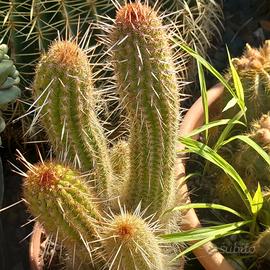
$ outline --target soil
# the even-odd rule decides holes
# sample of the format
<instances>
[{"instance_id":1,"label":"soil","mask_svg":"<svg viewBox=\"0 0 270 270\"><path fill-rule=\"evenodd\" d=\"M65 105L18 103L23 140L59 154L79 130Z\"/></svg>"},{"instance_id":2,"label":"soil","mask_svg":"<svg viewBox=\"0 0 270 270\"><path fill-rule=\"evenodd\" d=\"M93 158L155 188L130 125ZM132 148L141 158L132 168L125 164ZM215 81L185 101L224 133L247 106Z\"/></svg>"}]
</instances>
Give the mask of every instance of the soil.
<instances>
[{"instance_id":1,"label":"soil","mask_svg":"<svg viewBox=\"0 0 270 270\"><path fill-rule=\"evenodd\" d=\"M226 44L228 47L232 57L240 56L243 51L245 44L249 43L253 46L259 47L264 40L270 38L270 1L254 0L223 0L224 20L224 30L222 30L222 40L215 40L216 49L209 50L209 58L214 66L220 71L224 70L227 65L227 60ZM29 242L29 237L32 231L33 223L28 223L31 218L27 212L24 203L21 203L0 214L0 270L29 270L28 250ZM3 161L5 181L5 190L3 208L21 200L22 195L21 192L22 178L12 171L13 168L11 163L21 167L15 159L16 154L14 149L19 148L28 159L33 162L38 160L35 148L32 146L23 147L20 145L7 146L8 142L3 140L3 147L1 150L1 156ZM188 257L186 269L201 269L192 257ZM192 187L195 202L199 195L198 189L201 185L195 183L196 190ZM210 77L208 83L210 87L215 81ZM199 197L198 201L203 202L208 199ZM193 96L194 100L199 95L197 91ZM16 133L16 127L11 125L11 129Z\"/></svg>"}]
</instances>

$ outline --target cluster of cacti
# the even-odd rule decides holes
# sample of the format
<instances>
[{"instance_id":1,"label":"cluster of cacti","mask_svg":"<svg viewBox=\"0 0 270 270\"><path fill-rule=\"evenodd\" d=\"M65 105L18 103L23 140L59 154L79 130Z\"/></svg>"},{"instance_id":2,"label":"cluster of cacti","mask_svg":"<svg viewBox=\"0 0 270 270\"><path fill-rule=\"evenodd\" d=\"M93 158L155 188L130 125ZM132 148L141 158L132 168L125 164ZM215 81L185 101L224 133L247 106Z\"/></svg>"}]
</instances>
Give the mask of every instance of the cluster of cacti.
<instances>
[{"instance_id":1,"label":"cluster of cacti","mask_svg":"<svg viewBox=\"0 0 270 270\"><path fill-rule=\"evenodd\" d=\"M26 0L20 1L8 0L1 3L0 10L0 43L5 42L11 48L11 57L15 63L21 75L21 89L29 89L34 73L34 68L41 54L47 50L50 43L57 37L64 38L75 37L82 44L87 44L93 46L97 46L97 38L103 31L101 27L91 27L106 16L110 16L114 14L118 6L125 1L97 0L93 1L85 0L52 0L48 1L42 0ZM218 33L219 20L221 13L220 6L213 1L198 0L194 1L187 1L181 0L170 3L151 1L148 2L156 6L164 12L164 19L175 28L175 25L179 29L177 33L180 39L192 47L196 46L199 52L206 54L206 51L210 44L211 37ZM19 117L22 133L26 134L33 139L37 133L31 124L31 120L26 110L27 104L31 98L28 91L24 91L23 99L27 99L27 102L19 104L17 108L16 116L25 114L28 117ZM109 118L109 123L104 124L106 128L113 130L112 138L127 131L124 127L117 129L121 121L118 110L114 110L114 113L106 113L106 111L102 111L102 117L105 119ZM181 60L181 67L184 63L188 66L189 72L185 74L189 81L193 80L197 70L195 63L186 53ZM117 107L118 103L114 101L107 105L110 109ZM185 72L186 68L179 68L180 72ZM91 41L86 37L92 35ZM96 50L102 50L99 45Z\"/></svg>"},{"instance_id":2,"label":"cluster of cacti","mask_svg":"<svg viewBox=\"0 0 270 270\"><path fill-rule=\"evenodd\" d=\"M0 13L0 42L5 42L11 47L11 55L15 62L23 78L29 82L34 71L34 65L39 57L40 53L46 51L51 41L58 37L76 37L80 40L86 31L89 33L89 26L94 22L101 20L101 16L114 14L115 8L112 1L108 0L86 1L88 0L64 0L60 1L56 0L47 1L43 0L28 0L20 1L10 0L1 2ZM193 1L171 1L171 3L162 2L159 4L161 11L170 12L170 21L174 20L179 29L179 33L185 42L191 45L195 44L200 52L205 52L209 44L210 37L219 31L215 24L219 19L221 14L219 5L212 1L199 0ZM95 29L94 34L100 34L100 29ZM157 5L156 1L150 1L152 5ZM96 43L94 38L92 38L92 44ZM119 1L120 4L125 1Z\"/></svg>"},{"instance_id":3,"label":"cluster of cacti","mask_svg":"<svg viewBox=\"0 0 270 270\"><path fill-rule=\"evenodd\" d=\"M270 89L269 77L270 67L270 41L266 40L260 49L251 48L247 43L246 49L242 57L233 59L232 61L235 68L238 73L243 86L245 98L245 104L247 108L246 115L248 124L249 123L260 118L262 114L265 114L269 112L270 97L269 93ZM225 117L231 117L235 115L237 111L236 106L223 113ZM224 99L224 107L231 98L231 95L227 92L225 92ZM232 80L230 74L228 74L229 79Z\"/></svg>"},{"instance_id":4,"label":"cluster of cacti","mask_svg":"<svg viewBox=\"0 0 270 270\"><path fill-rule=\"evenodd\" d=\"M29 206L30 212L41 222L48 233L54 233L73 257L73 269L98 269L157 270L174 269L175 263L169 263L177 247L161 244L158 235L170 231L176 219L171 214L163 218L162 214L178 202L179 184L174 174L176 155L176 142L180 111L180 93L181 89L177 76L177 70L173 61L173 51L169 42L169 35L156 11L147 5L137 2L119 7L114 23L107 30L107 43L114 74L116 92L125 111L129 128L129 137L110 146L95 110L101 96L95 92L92 77L91 66L84 51L74 41L55 41L47 52L41 59L37 67L33 87L40 122L46 130L57 160L33 165L25 163L29 170L24 181L24 196ZM76 169L82 172L85 176L77 174Z\"/></svg>"}]
</instances>

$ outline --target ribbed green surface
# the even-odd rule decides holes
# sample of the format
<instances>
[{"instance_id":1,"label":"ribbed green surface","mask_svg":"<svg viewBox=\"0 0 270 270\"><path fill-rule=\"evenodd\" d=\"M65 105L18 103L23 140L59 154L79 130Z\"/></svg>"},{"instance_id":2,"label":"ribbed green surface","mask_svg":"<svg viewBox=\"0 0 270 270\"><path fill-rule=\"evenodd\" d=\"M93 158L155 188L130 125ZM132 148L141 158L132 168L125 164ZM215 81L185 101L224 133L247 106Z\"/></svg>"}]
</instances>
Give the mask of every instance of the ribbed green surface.
<instances>
[{"instance_id":1,"label":"ribbed green surface","mask_svg":"<svg viewBox=\"0 0 270 270\"><path fill-rule=\"evenodd\" d=\"M120 269L125 270L151 270L149 269L158 270L163 270L167 269L164 264L164 257L158 244L157 238L154 236L153 231L149 226L141 217L130 214L124 214L122 215L116 216L107 224L105 226L101 235L103 239L101 242L103 250L103 254L108 264L108 268L112 270L116 270Z\"/></svg>"},{"instance_id":2,"label":"ribbed green surface","mask_svg":"<svg viewBox=\"0 0 270 270\"><path fill-rule=\"evenodd\" d=\"M80 41L88 28L90 23L99 21L98 15L101 15L112 8L111 2L107 0L92 1L84 0L21 0L7 0L1 1L0 10L0 43L3 41L9 45L11 49L11 55L15 62L25 82L28 85L34 73L34 65L38 59L41 53L48 49L48 45L59 36L67 38L77 36ZM94 33L95 35L100 30L95 30Z\"/></svg>"},{"instance_id":3,"label":"ribbed green surface","mask_svg":"<svg viewBox=\"0 0 270 270\"><path fill-rule=\"evenodd\" d=\"M171 50L168 44L168 37L162 26L161 21L153 10L140 4L132 4L118 12L114 29L111 34L112 45L120 42L114 47L113 54L114 64L120 96L127 111L131 128L130 133L130 175L125 192L127 207L133 209L141 202L143 209L148 208L149 213L161 213L168 205L173 185L173 170L175 158L175 143L178 124L179 101L177 81L173 64Z\"/></svg>"},{"instance_id":4,"label":"ribbed green surface","mask_svg":"<svg viewBox=\"0 0 270 270\"><path fill-rule=\"evenodd\" d=\"M61 158L73 162L83 171L88 171L95 168L97 173L97 190L106 196L108 192L108 187L112 177L112 172L107 147L107 143L101 125L97 119L94 109L96 96L94 92L90 65L85 54L75 43L61 41L53 44L48 53L41 60L37 68L34 84L34 88L37 102L41 109L41 122L46 129L49 139L53 146L55 153Z\"/></svg>"},{"instance_id":5,"label":"ribbed green surface","mask_svg":"<svg viewBox=\"0 0 270 270\"><path fill-rule=\"evenodd\" d=\"M47 233L52 233L58 237L58 241L63 241L71 253L76 247L76 255L79 259L91 262L90 257L94 255L92 248L89 244L89 241L96 240L96 228L99 224L101 217L99 212L97 199L93 195L85 180L74 171L64 166L52 163L45 163L43 164L37 164L32 171L28 171L27 176L24 181L23 191L24 197L29 204L29 208L31 213L38 218L39 222L43 225ZM91 251L88 255L88 250Z\"/></svg>"}]
</instances>

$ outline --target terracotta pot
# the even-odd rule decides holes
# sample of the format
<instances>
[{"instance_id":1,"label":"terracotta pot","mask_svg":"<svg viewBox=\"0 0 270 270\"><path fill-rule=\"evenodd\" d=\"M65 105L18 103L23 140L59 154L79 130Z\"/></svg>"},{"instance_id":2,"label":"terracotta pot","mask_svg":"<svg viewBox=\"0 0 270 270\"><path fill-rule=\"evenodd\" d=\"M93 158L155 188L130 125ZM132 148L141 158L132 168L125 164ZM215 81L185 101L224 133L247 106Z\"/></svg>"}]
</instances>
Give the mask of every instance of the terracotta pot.
<instances>
[{"instance_id":1,"label":"terracotta pot","mask_svg":"<svg viewBox=\"0 0 270 270\"><path fill-rule=\"evenodd\" d=\"M210 242L193 251L194 254L206 270L234 270L234 268L230 265L219 251L215 247L215 246ZM189 133L203 124L204 120L204 114L201 97L193 105L186 114L180 128L180 136L188 135ZM41 239L44 232L38 221L35 225L30 244L30 254L31 270L42 270L44 264L40 255L41 253ZM218 106L216 106L221 99L223 92L223 85L218 84L208 91L208 100L209 112L215 115L218 111ZM182 230L187 230L201 227L200 222L193 208L184 213L183 220ZM185 174L185 166L183 157L179 156L177 160L176 168L176 176L180 182ZM181 192L180 196L187 199L185 202L189 202L188 191L186 184L182 183ZM184 149L183 145L179 144L178 149L180 151Z\"/></svg>"}]
</instances>

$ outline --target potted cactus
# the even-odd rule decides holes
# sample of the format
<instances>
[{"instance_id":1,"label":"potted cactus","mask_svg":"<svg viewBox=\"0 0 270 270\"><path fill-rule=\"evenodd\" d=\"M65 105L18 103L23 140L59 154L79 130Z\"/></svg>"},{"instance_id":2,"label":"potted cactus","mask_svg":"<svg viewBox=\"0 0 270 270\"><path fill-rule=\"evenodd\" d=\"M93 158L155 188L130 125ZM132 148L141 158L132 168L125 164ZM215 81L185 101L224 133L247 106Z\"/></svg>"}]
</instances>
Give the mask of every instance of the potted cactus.
<instances>
[{"instance_id":1,"label":"potted cactus","mask_svg":"<svg viewBox=\"0 0 270 270\"><path fill-rule=\"evenodd\" d=\"M179 93L181 89L178 79L168 35L157 13L148 6L137 2L119 7L114 24L108 28L106 39L115 76L117 93L126 115L129 135L110 146L102 125L95 110L100 97L94 89L91 67L86 54L74 41L55 41L37 66L33 88L41 124L47 132L48 138L54 150L55 159L32 165L21 157L28 170L25 175L23 193L29 209L43 227L46 233L54 234L58 242L62 242L66 255L62 257L66 266L75 269L177 269L183 267L183 259L170 262L180 247L173 245L161 245L158 235L179 230L179 215L171 214L164 215L165 210L187 201L186 187L179 175L183 175L182 163L177 157L177 140L179 125ZM209 270L222 265L226 269L232 269L220 253L208 254L209 244L198 250L199 255L208 255L201 260L208 261L205 265ZM189 211L186 216L190 227L200 225L194 211Z\"/></svg>"}]
</instances>

